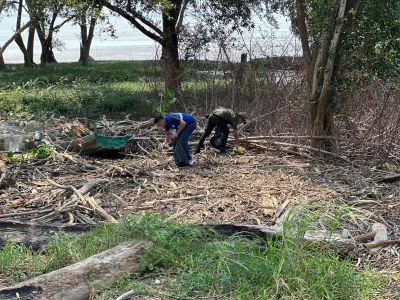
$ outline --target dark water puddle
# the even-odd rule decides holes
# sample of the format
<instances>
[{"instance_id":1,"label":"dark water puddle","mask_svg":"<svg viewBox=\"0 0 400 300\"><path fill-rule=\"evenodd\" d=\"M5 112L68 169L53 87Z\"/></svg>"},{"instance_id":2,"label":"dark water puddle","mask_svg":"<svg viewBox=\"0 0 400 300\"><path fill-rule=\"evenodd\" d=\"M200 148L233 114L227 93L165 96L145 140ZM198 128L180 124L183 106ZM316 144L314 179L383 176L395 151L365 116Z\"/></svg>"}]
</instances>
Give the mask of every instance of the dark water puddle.
<instances>
[{"instance_id":1,"label":"dark water puddle","mask_svg":"<svg viewBox=\"0 0 400 300\"><path fill-rule=\"evenodd\" d=\"M0 151L7 152L19 152L29 150L32 146L32 142L34 138L35 133L40 131L42 124L38 122L29 122L26 124L21 124L20 122L12 120L7 121L0 121Z\"/></svg>"},{"instance_id":2,"label":"dark water puddle","mask_svg":"<svg viewBox=\"0 0 400 300\"><path fill-rule=\"evenodd\" d=\"M19 152L24 151L28 149L29 143L26 136L18 134L0 134L0 151L13 152Z\"/></svg>"}]
</instances>

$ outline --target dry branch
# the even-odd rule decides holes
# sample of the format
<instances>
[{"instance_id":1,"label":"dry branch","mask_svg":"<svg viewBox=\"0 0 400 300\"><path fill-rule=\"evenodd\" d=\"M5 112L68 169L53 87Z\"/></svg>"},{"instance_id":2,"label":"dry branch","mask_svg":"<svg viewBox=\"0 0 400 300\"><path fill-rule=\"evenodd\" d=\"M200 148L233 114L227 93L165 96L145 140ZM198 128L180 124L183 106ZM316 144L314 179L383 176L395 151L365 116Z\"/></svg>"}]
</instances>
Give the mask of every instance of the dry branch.
<instances>
[{"instance_id":1,"label":"dry branch","mask_svg":"<svg viewBox=\"0 0 400 300\"><path fill-rule=\"evenodd\" d=\"M383 240L381 241L376 241L364 244L366 248L367 248L371 250L371 252L375 249L381 249L384 247L392 245L400 244L400 240Z\"/></svg>"},{"instance_id":2,"label":"dry branch","mask_svg":"<svg viewBox=\"0 0 400 300\"><path fill-rule=\"evenodd\" d=\"M372 239L375 237L376 233L377 232L369 232L364 234L358 235L353 237L353 240L357 242L363 242L367 240Z\"/></svg>"}]
</instances>

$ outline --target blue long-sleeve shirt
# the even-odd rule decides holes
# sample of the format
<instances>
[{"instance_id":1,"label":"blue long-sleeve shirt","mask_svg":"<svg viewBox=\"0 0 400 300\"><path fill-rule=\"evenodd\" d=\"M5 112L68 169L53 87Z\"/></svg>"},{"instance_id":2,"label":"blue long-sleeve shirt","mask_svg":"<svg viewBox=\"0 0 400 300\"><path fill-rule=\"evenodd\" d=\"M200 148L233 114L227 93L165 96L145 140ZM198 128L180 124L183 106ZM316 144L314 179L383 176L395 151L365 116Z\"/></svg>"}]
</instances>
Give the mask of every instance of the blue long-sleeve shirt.
<instances>
[{"instance_id":1,"label":"blue long-sleeve shirt","mask_svg":"<svg viewBox=\"0 0 400 300\"><path fill-rule=\"evenodd\" d=\"M196 123L196 119L191 115L186 113L170 113L165 116L166 124L165 128L167 131L171 129L178 129L179 125L181 120L185 121L188 124L192 124Z\"/></svg>"}]
</instances>

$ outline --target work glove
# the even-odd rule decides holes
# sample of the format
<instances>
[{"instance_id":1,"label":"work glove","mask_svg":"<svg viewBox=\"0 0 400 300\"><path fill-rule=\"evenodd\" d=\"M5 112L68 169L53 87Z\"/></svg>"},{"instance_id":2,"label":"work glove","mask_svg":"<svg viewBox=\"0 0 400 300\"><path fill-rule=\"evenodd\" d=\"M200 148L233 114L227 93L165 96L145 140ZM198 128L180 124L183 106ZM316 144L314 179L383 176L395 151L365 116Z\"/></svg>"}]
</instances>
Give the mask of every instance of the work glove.
<instances>
[{"instance_id":1,"label":"work glove","mask_svg":"<svg viewBox=\"0 0 400 300\"><path fill-rule=\"evenodd\" d=\"M245 148L244 148L240 146L236 146L234 150L235 153L240 154L244 154L245 152Z\"/></svg>"}]
</instances>

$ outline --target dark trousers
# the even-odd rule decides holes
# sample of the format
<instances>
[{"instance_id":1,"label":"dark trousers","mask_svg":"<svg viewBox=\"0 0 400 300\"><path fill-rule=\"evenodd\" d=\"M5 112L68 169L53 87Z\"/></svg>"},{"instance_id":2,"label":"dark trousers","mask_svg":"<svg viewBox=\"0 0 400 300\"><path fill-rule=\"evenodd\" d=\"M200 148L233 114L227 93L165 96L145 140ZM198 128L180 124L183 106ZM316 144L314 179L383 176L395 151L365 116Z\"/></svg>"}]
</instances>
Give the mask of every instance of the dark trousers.
<instances>
[{"instance_id":1,"label":"dark trousers","mask_svg":"<svg viewBox=\"0 0 400 300\"><path fill-rule=\"evenodd\" d=\"M205 139L211 134L214 129L216 127L216 131L220 132L223 134L222 141L222 146L220 150L221 151L226 151L226 146L229 133L228 122L227 124L226 120L219 116L214 114L211 114L208 119L207 122L204 134L201 137L198 144L196 151L196 154L200 152L201 148L203 148Z\"/></svg>"},{"instance_id":2,"label":"dark trousers","mask_svg":"<svg viewBox=\"0 0 400 300\"><path fill-rule=\"evenodd\" d=\"M188 141L191 134L192 134L196 127L196 123L190 123L192 124L187 124L182 132L180 133L179 138L182 140L183 144L188 160L192 160L192 158L190 152L189 142Z\"/></svg>"}]
</instances>

